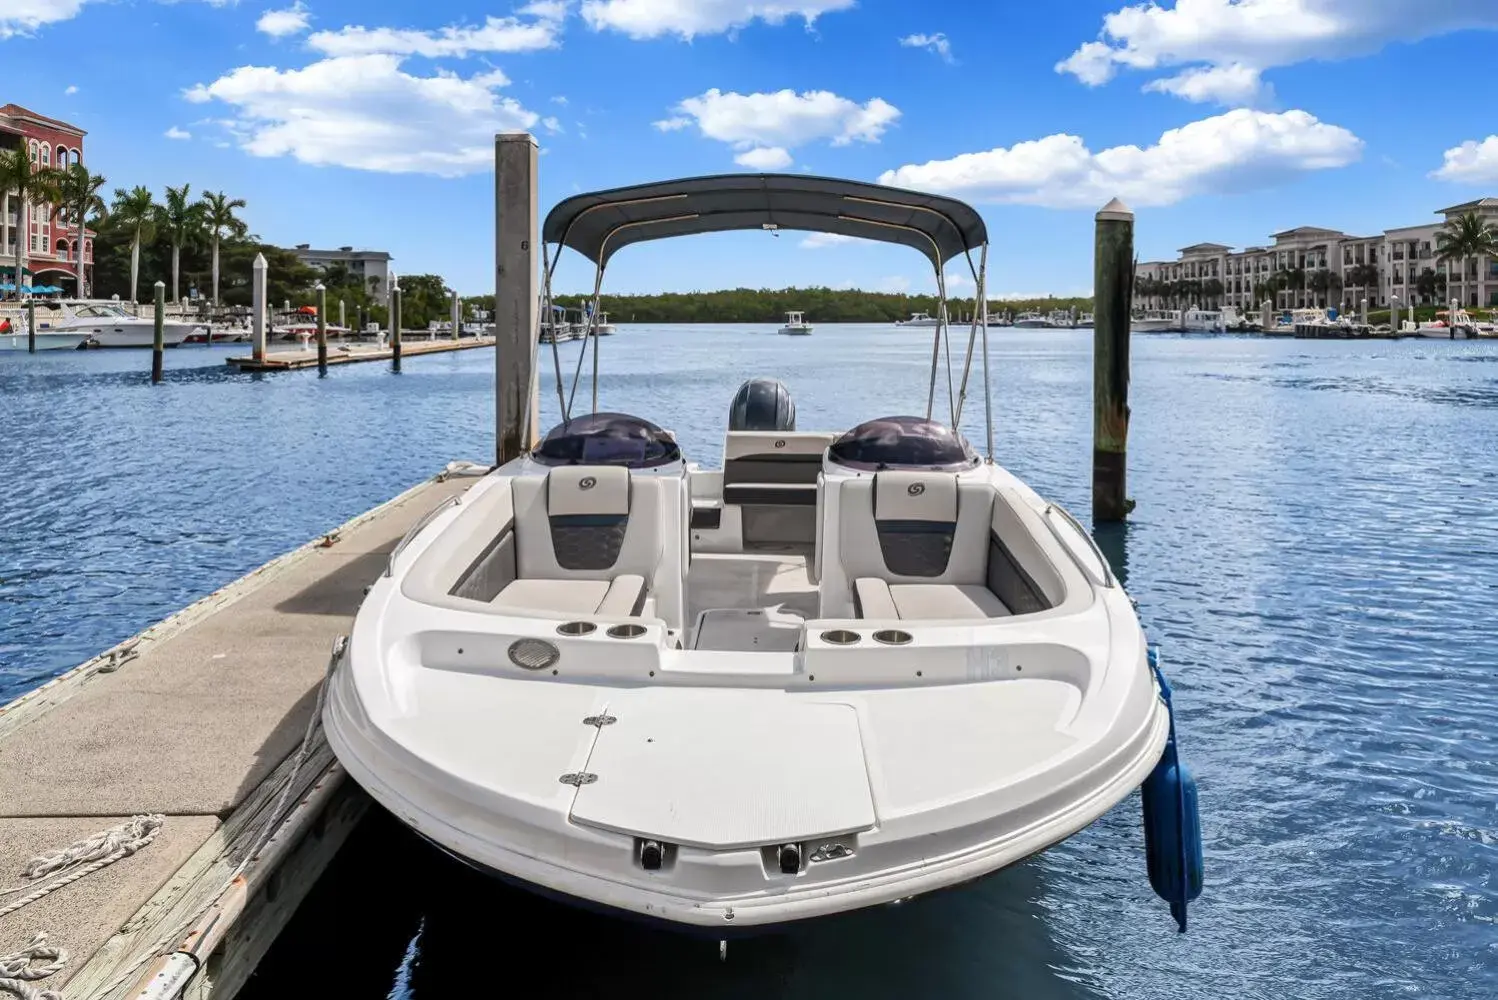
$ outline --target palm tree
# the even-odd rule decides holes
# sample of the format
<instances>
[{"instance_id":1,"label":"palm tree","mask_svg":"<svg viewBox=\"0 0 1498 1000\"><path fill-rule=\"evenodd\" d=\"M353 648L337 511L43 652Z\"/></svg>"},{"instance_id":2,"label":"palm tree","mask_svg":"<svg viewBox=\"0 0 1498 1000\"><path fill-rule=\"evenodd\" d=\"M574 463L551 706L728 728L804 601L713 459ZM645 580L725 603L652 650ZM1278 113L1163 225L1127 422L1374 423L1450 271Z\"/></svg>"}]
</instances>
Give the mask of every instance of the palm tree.
<instances>
[{"instance_id":1,"label":"palm tree","mask_svg":"<svg viewBox=\"0 0 1498 1000\"><path fill-rule=\"evenodd\" d=\"M184 184L179 188L166 187L164 203L157 209L157 223L170 238L172 246L172 301L180 303L179 287L180 253L183 245L195 243L204 229L204 204L190 200L190 184Z\"/></svg>"},{"instance_id":2,"label":"palm tree","mask_svg":"<svg viewBox=\"0 0 1498 1000\"><path fill-rule=\"evenodd\" d=\"M1436 235L1437 261L1449 264L1454 261L1459 263L1463 279L1466 274L1466 261L1471 258L1484 256L1498 258L1498 229L1486 221L1474 210L1448 220Z\"/></svg>"},{"instance_id":3,"label":"palm tree","mask_svg":"<svg viewBox=\"0 0 1498 1000\"><path fill-rule=\"evenodd\" d=\"M1214 277L1206 280L1202 285L1202 295L1212 304L1212 308L1216 307L1217 300L1221 297L1224 292L1224 283L1219 279Z\"/></svg>"},{"instance_id":4,"label":"palm tree","mask_svg":"<svg viewBox=\"0 0 1498 1000\"><path fill-rule=\"evenodd\" d=\"M247 231L247 225L234 215L235 209L247 207L243 199L228 199L224 192L215 193L209 192L204 194L201 203L204 222L211 233L212 243L212 301L216 307L219 303L219 251L221 237L230 235L243 238Z\"/></svg>"},{"instance_id":5,"label":"palm tree","mask_svg":"<svg viewBox=\"0 0 1498 1000\"><path fill-rule=\"evenodd\" d=\"M132 232L130 286L129 297L132 302L137 302L140 253L143 242L154 239L159 210L149 189L139 185L129 191L122 188L115 188L112 212L116 221Z\"/></svg>"},{"instance_id":6,"label":"palm tree","mask_svg":"<svg viewBox=\"0 0 1498 1000\"><path fill-rule=\"evenodd\" d=\"M108 209L99 193L107 182L102 175L92 174L80 163L74 163L55 172L60 202L76 222L75 252L77 293L81 299L86 296L84 252L85 240L85 222L90 213L101 218L108 214Z\"/></svg>"},{"instance_id":7,"label":"palm tree","mask_svg":"<svg viewBox=\"0 0 1498 1000\"><path fill-rule=\"evenodd\" d=\"M0 151L0 192L13 192L18 203L18 221L16 242L14 283L18 291L24 281L30 231L29 210L32 204L43 200L54 193L53 180L49 173L38 170L33 162L27 145L23 142L15 147Z\"/></svg>"}]
</instances>

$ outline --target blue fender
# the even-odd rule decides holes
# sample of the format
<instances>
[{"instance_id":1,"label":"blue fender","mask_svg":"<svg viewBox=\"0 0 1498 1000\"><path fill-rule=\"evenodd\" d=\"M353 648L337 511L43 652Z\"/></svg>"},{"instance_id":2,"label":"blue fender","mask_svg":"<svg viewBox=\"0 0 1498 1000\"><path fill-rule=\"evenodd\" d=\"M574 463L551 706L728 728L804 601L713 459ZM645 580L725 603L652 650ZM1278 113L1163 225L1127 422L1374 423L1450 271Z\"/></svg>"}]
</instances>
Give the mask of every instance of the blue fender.
<instances>
[{"instance_id":1,"label":"blue fender","mask_svg":"<svg viewBox=\"0 0 1498 1000\"><path fill-rule=\"evenodd\" d=\"M1187 926L1187 904L1199 896L1203 885L1204 865L1196 781L1179 758L1170 687L1160 668L1157 648L1149 647L1148 660L1169 717L1169 732L1163 755L1141 787L1147 866L1150 883L1157 895L1170 904L1170 911L1183 934Z\"/></svg>"}]
</instances>

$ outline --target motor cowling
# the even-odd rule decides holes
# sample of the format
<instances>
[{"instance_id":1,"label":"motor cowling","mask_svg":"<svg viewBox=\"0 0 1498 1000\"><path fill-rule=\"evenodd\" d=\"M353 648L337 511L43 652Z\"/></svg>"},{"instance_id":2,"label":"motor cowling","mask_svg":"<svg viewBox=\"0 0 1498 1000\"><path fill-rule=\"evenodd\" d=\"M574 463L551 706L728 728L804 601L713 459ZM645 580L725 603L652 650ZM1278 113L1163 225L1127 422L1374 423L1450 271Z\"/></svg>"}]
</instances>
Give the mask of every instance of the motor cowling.
<instances>
[{"instance_id":1,"label":"motor cowling","mask_svg":"<svg viewBox=\"0 0 1498 1000\"><path fill-rule=\"evenodd\" d=\"M743 383L737 391L730 407L729 431L794 431L796 421L795 404L788 389L778 380L767 378L754 378Z\"/></svg>"}]
</instances>

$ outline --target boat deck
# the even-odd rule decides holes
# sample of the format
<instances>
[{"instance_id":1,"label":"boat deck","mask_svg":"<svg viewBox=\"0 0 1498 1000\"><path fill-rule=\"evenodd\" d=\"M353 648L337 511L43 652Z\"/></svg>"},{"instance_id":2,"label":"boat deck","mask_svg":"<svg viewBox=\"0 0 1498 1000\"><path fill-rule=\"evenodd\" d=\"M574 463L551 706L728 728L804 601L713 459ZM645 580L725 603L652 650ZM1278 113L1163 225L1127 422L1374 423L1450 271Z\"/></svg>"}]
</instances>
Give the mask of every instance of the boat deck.
<instances>
[{"instance_id":1,"label":"boat deck","mask_svg":"<svg viewBox=\"0 0 1498 1000\"><path fill-rule=\"evenodd\" d=\"M26 861L141 814L165 814L158 838L137 852L0 918L0 955L22 949L39 930L71 956L62 971L31 985L81 998L124 996L157 955L172 950L270 826L273 807L291 773L336 637L347 634L367 586L384 569L388 552L418 517L474 480L438 477L248 575L0 710L0 891L24 884L23 891L0 896L0 909L53 880L26 881L20 874ZM319 737L295 777L284 824L244 871L248 904L226 944L208 968L215 997L232 996L358 818L367 803Z\"/></svg>"},{"instance_id":2,"label":"boat deck","mask_svg":"<svg viewBox=\"0 0 1498 1000\"><path fill-rule=\"evenodd\" d=\"M807 570L809 554L788 550L782 553L693 553L687 581L687 620L695 626L688 643L695 649L758 651L779 649L784 635L799 637L801 621L819 616L818 588L810 581ZM766 612L762 615L740 615L720 613L732 610ZM794 642L786 651L795 650Z\"/></svg>"}]
</instances>

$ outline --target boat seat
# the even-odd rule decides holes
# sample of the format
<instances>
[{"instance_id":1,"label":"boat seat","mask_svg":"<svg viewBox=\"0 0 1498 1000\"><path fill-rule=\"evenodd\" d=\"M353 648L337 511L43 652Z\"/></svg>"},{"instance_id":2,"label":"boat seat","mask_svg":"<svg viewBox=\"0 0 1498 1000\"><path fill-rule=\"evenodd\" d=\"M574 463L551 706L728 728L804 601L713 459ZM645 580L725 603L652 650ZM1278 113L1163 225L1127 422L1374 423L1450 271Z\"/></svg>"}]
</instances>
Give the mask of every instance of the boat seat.
<instances>
[{"instance_id":1,"label":"boat seat","mask_svg":"<svg viewBox=\"0 0 1498 1000\"><path fill-rule=\"evenodd\" d=\"M847 579L852 582L854 613L864 619L944 621L1006 617L1013 612L990 586L988 570L994 492L986 483L962 483L954 473L890 470L876 473L872 478L844 482L839 492L841 530L840 555Z\"/></svg>"},{"instance_id":2,"label":"boat seat","mask_svg":"<svg viewBox=\"0 0 1498 1000\"><path fill-rule=\"evenodd\" d=\"M722 502L742 507L742 540L745 545L814 545L817 531L818 477L821 473L824 453L835 435L822 432L767 431L729 431L725 442Z\"/></svg>"},{"instance_id":3,"label":"boat seat","mask_svg":"<svg viewBox=\"0 0 1498 1000\"><path fill-rule=\"evenodd\" d=\"M519 477L512 482L515 513L516 578L503 587L491 603L495 607L573 615L637 616L642 613L663 551L659 483L634 480L628 469L610 466L568 466L552 469L546 477Z\"/></svg>"}]
</instances>

